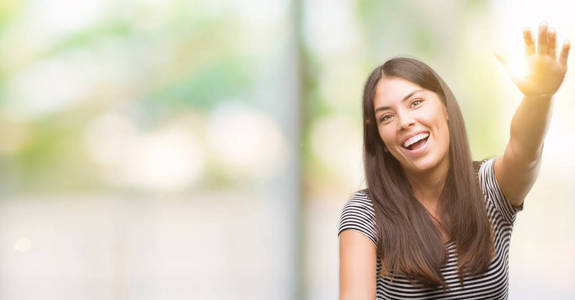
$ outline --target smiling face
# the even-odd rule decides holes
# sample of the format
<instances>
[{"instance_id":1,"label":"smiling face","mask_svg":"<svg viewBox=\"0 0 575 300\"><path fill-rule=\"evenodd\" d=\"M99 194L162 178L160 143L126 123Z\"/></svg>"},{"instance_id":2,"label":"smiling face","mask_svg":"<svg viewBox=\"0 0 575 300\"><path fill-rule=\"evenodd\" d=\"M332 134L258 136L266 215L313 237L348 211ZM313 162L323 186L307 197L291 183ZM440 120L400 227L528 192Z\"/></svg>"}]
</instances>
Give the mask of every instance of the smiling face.
<instances>
[{"instance_id":1,"label":"smiling face","mask_svg":"<svg viewBox=\"0 0 575 300\"><path fill-rule=\"evenodd\" d=\"M377 84L373 102L379 135L384 143L386 148L401 165L406 173L411 174L429 173L438 169L447 172L449 165L449 146L450 140L447 120L448 118L447 109L437 94L418 85L399 77L382 77Z\"/></svg>"}]
</instances>

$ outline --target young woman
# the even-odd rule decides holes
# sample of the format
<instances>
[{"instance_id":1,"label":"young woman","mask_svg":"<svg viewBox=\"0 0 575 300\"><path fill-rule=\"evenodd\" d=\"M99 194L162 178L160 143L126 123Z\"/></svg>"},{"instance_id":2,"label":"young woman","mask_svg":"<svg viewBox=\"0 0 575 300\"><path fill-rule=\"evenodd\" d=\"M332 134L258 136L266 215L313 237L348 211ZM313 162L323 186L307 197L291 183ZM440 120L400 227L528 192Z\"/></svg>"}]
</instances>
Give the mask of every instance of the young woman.
<instances>
[{"instance_id":1,"label":"young woman","mask_svg":"<svg viewBox=\"0 0 575 300\"><path fill-rule=\"evenodd\" d=\"M394 58L374 70L366 82L363 96L364 128L364 161L367 189L356 192L343 209L339 229L340 251L340 299L508 299L508 255L510 236L516 213L522 209L524 199L536 179L543 147L543 140L550 118L552 97L562 83L567 67L569 43L565 42L557 55L555 30L541 23L536 44L529 29L524 30L528 72L520 78L512 78L524 97L511 122L510 139L502 156L481 162L472 162L463 118L455 98L448 86L431 68L418 60L407 58ZM498 55L500 61L507 66L506 59Z\"/></svg>"}]
</instances>

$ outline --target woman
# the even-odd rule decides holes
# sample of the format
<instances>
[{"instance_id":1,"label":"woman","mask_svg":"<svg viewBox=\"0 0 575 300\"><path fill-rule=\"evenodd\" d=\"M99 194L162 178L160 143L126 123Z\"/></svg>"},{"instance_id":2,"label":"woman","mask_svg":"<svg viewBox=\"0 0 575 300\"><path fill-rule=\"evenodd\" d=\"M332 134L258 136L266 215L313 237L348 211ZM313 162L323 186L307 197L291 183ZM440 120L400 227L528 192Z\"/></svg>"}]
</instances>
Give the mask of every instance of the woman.
<instances>
[{"instance_id":1,"label":"woman","mask_svg":"<svg viewBox=\"0 0 575 300\"><path fill-rule=\"evenodd\" d=\"M522 209L523 200L536 179L543 147L543 140L550 118L552 97L562 83L567 66L569 43L565 42L557 58L556 32L541 22L536 46L529 28L524 30L528 70L522 77L512 78L524 97L512 120L509 141L502 156L481 162L472 162L462 114L450 89L432 69L423 63L410 58L394 58L375 69L366 82L363 98L364 126L364 164L368 189L356 192L343 209L339 229L340 251L340 299L508 299L508 251L511 232L516 212ZM497 54L498 59L507 67L506 59Z\"/></svg>"}]
</instances>

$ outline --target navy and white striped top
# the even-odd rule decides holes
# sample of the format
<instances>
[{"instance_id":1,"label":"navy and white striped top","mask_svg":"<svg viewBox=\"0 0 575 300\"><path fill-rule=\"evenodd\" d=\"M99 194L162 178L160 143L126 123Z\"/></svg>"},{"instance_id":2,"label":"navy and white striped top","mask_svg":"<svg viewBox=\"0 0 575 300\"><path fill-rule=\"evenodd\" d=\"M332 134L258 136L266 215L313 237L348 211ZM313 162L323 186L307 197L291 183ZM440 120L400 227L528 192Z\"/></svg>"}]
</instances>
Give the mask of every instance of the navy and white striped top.
<instances>
[{"instance_id":1,"label":"navy and white striped top","mask_svg":"<svg viewBox=\"0 0 575 300\"><path fill-rule=\"evenodd\" d=\"M493 227L494 233L496 254L486 272L475 276L464 275L464 287L461 286L457 271L457 255L455 242L445 244L448 250L448 260L441 268L442 275L446 281L448 288L446 292L440 288L418 287L412 285L406 277L401 275L395 275L392 282L388 276L377 276L377 299L508 299L508 265L509 247L512 229L516 214L522 207L514 207L505 199L496 180L493 167L495 158L482 162L479 171L479 181L486 200L485 202L488 218ZM373 207L366 190L355 192L353 197L347 202L343 209L340 220L338 236L343 230L355 230L365 235L377 246L376 221ZM381 268L381 262L378 256L377 265L378 275Z\"/></svg>"}]
</instances>

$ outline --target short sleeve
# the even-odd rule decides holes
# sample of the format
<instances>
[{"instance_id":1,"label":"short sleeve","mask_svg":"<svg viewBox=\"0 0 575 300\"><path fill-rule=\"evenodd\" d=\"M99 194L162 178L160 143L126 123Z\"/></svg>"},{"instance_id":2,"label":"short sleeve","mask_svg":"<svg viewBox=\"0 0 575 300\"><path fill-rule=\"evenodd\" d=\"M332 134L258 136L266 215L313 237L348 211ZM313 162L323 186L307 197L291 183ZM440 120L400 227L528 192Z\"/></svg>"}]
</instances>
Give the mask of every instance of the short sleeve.
<instances>
[{"instance_id":1,"label":"short sleeve","mask_svg":"<svg viewBox=\"0 0 575 300\"><path fill-rule=\"evenodd\" d=\"M373 205L367 194L367 190L363 190L355 193L349 201L345 205L342 211L339 225L338 236L345 230L354 230L366 235L377 247L375 212L373 208Z\"/></svg>"},{"instance_id":2,"label":"short sleeve","mask_svg":"<svg viewBox=\"0 0 575 300\"><path fill-rule=\"evenodd\" d=\"M483 193L486 198L486 200L491 202L497 211L508 223L513 224L517 213L523 209L523 204L518 207L513 206L505 197L502 192L496 179L494 171L494 165L496 158L483 161L479 170L479 180Z\"/></svg>"}]
</instances>

